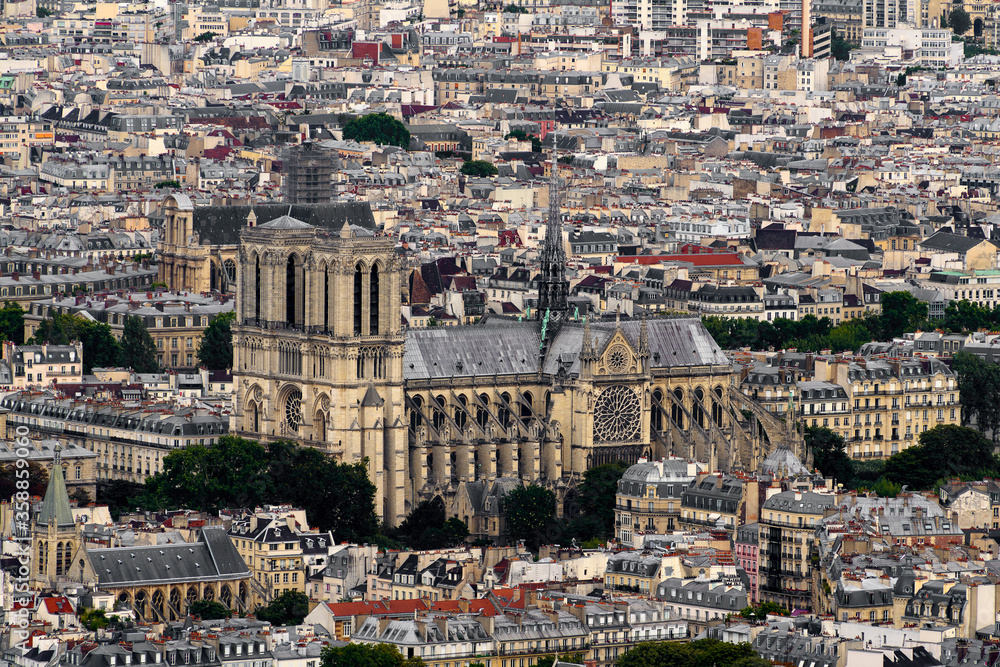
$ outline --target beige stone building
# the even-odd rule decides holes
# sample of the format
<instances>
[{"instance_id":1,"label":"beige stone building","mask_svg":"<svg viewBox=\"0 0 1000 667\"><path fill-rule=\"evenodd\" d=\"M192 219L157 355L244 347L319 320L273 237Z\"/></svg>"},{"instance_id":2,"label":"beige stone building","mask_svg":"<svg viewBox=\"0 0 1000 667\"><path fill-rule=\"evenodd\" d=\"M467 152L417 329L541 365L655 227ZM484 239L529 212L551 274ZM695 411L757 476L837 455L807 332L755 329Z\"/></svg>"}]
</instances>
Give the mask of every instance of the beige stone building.
<instances>
[{"instance_id":1,"label":"beige stone building","mask_svg":"<svg viewBox=\"0 0 1000 667\"><path fill-rule=\"evenodd\" d=\"M803 425L831 428L847 441L847 453L855 459L884 458L918 443L919 434L938 425L961 424L961 408L956 374L938 359L880 359L860 357L848 359L831 356L818 356L808 361L812 366L812 380L797 379L791 370L792 356L787 355L774 366L755 366L747 375L742 384L743 389L776 416L785 417L791 408Z\"/></svg>"},{"instance_id":2,"label":"beige stone building","mask_svg":"<svg viewBox=\"0 0 1000 667\"><path fill-rule=\"evenodd\" d=\"M576 486L586 469L610 461L679 455L706 461L711 468L752 467L758 452L731 418L728 404L734 369L697 318L593 321L570 313L556 191L550 203L539 291L539 319L523 322L488 316L475 325L403 331L399 324L402 272L392 238L379 235L369 217L347 221L336 231L297 218L295 212L255 226L243 225L238 256L237 324L234 329L235 424L245 437L290 439L320 447L344 462L365 462L377 489L377 511L387 522L399 522L419 500L441 496L451 511L463 485L509 476L546 485L557 493L560 503L573 501ZM178 258L164 261L165 270L183 281L188 273Z\"/></svg>"},{"instance_id":3,"label":"beige stone building","mask_svg":"<svg viewBox=\"0 0 1000 667\"><path fill-rule=\"evenodd\" d=\"M785 491L772 496L763 503L759 521L759 581L760 601L777 603L788 609L812 609L812 564L810 557L817 526L822 520L826 511L837 504L835 496L811 492Z\"/></svg>"}]
</instances>

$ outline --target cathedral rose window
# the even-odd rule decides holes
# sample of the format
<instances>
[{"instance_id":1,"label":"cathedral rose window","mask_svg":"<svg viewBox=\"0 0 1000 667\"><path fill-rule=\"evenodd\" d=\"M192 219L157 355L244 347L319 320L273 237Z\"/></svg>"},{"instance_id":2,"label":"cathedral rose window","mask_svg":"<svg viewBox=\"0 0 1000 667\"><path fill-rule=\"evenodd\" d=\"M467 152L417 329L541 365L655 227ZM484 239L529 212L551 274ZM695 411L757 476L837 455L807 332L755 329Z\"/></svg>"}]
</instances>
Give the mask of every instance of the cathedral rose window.
<instances>
[{"instance_id":1,"label":"cathedral rose window","mask_svg":"<svg viewBox=\"0 0 1000 667\"><path fill-rule=\"evenodd\" d=\"M640 425L641 407L639 399L633 390L623 385L615 385L607 388L600 394L594 409L594 420L595 440L603 442L624 442L637 440L640 435Z\"/></svg>"},{"instance_id":2,"label":"cathedral rose window","mask_svg":"<svg viewBox=\"0 0 1000 667\"><path fill-rule=\"evenodd\" d=\"M299 390L293 390L287 396L284 403L284 413L286 425L292 432L298 432L300 422L302 421L302 416L301 405L302 395Z\"/></svg>"}]
</instances>

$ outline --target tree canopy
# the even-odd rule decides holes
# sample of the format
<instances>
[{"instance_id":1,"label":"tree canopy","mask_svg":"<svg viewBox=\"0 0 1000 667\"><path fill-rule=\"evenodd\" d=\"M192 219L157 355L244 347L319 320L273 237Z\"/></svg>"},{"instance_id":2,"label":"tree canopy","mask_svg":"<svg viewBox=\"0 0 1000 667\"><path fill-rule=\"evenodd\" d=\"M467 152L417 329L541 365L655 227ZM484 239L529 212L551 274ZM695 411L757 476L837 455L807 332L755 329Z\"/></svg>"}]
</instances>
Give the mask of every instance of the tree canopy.
<instances>
[{"instance_id":1,"label":"tree canopy","mask_svg":"<svg viewBox=\"0 0 1000 667\"><path fill-rule=\"evenodd\" d=\"M147 329L144 320L137 316L129 316L125 320L121 342L121 365L131 369L137 373L154 373L159 371L155 344Z\"/></svg>"},{"instance_id":2,"label":"tree canopy","mask_svg":"<svg viewBox=\"0 0 1000 667\"><path fill-rule=\"evenodd\" d=\"M502 502L506 519L507 532L512 541L523 540L529 548L535 549L546 540L548 529L554 524L556 512L556 499L554 493L540 486L531 485L526 487L518 487L507 493Z\"/></svg>"},{"instance_id":3,"label":"tree canopy","mask_svg":"<svg viewBox=\"0 0 1000 667\"><path fill-rule=\"evenodd\" d=\"M961 352L953 356L952 368L957 375L963 425L970 425L974 423L980 432L988 434L995 443L1000 429L1000 365L990 363L971 353Z\"/></svg>"},{"instance_id":4,"label":"tree canopy","mask_svg":"<svg viewBox=\"0 0 1000 667\"><path fill-rule=\"evenodd\" d=\"M760 657L749 643L734 644L713 639L702 639L685 644L665 642L642 642L616 660L616 667L770 667L773 663Z\"/></svg>"},{"instance_id":5,"label":"tree canopy","mask_svg":"<svg viewBox=\"0 0 1000 667\"><path fill-rule=\"evenodd\" d=\"M309 611L309 597L299 591L287 590L265 607L258 609L255 613L256 619L270 623L274 626L297 625L301 624Z\"/></svg>"},{"instance_id":6,"label":"tree canopy","mask_svg":"<svg viewBox=\"0 0 1000 667\"><path fill-rule=\"evenodd\" d=\"M56 313L50 319L42 320L28 343L35 344L67 345L74 341L81 342L83 358L82 370L85 375L91 373L93 368L114 367L121 363L121 348L108 325L84 318L79 315L68 313ZM11 313L12 318L17 316Z\"/></svg>"},{"instance_id":7,"label":"tree canopy","mask_svg":"<svg viewBox=\"0 0 1000 667\"><path fill-rule=\"evenodd\" d=\"M327 646L323 648L321 655L321 667L424 667L425 663L420 657L405 659L394 645L382 643L371 644L357 643L350 643L344 646Z\"/></svg>"},{"instance_id":8,"label":"tree canopy","mask_svg":"<svg viewBox=\"0 0 1000 667\"><path fill-rule=\"evenodd\" d=\"M368 477L368 459L352 464L341 463L316 449L285 441L270 442L266 447L256 441L228 435L209 445L197 444L173 451L164 458L162 471L149 479L135 496L117 500L126 511L136 506L146 509L187 508L214 512L227 507L252 507L267 504L289 503L305 509L310 524L322 530L331 530L337 540L362 541L375 535L378 527L375 505L375 487Z\"/></svg>"},{"instance_id":9,"label":"tree canopy","mask_svg":"<svg viewBox=\"0 0 1000 667\"><path fill-rule=\"evenodd\" d=\"M849 485L855 477L852 460L847 453L843 437L831 429L818 426L814 427L810 426L805 429L804 436L806 445L813 453L815 467L826 477L832 477L838 482Z\"/></svg>"},{"instance_id":10,"label":"tree canopy","mask_svg":"<svg viewBox=\"0 0 1000 667\"><path fill-rule=\"evenodd\" d=\"M22 345L24 342L24 311L18 303L7 301L2 309L0 309L0 336L2 336L2 340L8 340L17 345Z\"/></svg>"},{"instance_id":11,"label":"tree canopy","mask_svg":"<svg viewBox=\"0 0 1000 667\"><path fill-rule=\"evenodd\" d=\"M498 168L490 162L479 160L468 160L461 165L460 173L464 175L478 177L490 177L498 174Z\"/></svg>"},{"instance_id":12,"label":"tree canopy","mask_svg":"<svg viewBox=\"0 0 1000 667\"><path fill-rule=\"evenodd\" d=\"M600 532L596 535L587 535L579 536L585 539L596 537L608 538L615 535L615 508L618 483L624 472L631 466L623 460L611 463L597 466L586 471L578 493L580 507L584 515L593 517L597 520Z\"/></svg>"},{"instance_id":13,"label":"tree canopy","mask_svg":"<svg viewBox=\"0 0 1000 667\"><path fill-rule=\"evenodd\" d=\"M875 340L888 340L927 325L927 305L906 292L890 292L882 295L882 314L869 313L862 317L846 320L835 326L828 317L818 318L810 314L796 320L778 318L771 322L742 318L702 317L705 326L722 349L736 349L742 347L765 350L795 348L801 351L817 351L828 349L837 352L848 350L855 351L863 344Z\"/></svg>"},{"instance_id":14,"label":"tree canopy","mask_svg":"<svg viewBox=\"0 0 1000 667\"><path fill-rule=\"evenodd\" d=\"M235 312L226 312L213 317L208 326L204 331L198 349L198 357L203 365L210 370L227 370L232 368L233 362L232 332L231 326L235 318Z\"/></svg>"},{"instance_id":15,"label":"tree canopy","mask_svg":"<svg viewBox=\"0 0 1000 667\"><path fill-rule=\"evenodd\" d=\"M535 134L527 134L524 130L516 129L505 135L504 139L514 138L520 141L531 141L532 146L531 151L537 153L542 152L542 146L541 141Z\"/></svg>"},{"instance_id":16,"label":"tree canopy","mask_svg":"<svg viewBox=\"0 0 1000 667\"><path fill-rule=\"evenodd\" d=\"M972 21L967 11L959 6L951 11L948 17L948 25L956 35L962 35L967 32L972 28Z\"/></svg>"},{"instance_id":17,"label":"tree canopy","mask_svg":"<svg viewBox=\"0 0 1000 667\"><path fill-rule=\"evenodd\" d=\"M996 476L1000 467L994 453L993 443L976 430L956 425L942 424L920 434L919 443L891 456L886 463L885 476L889 481L899 485L906 485L911 491L932 489L937 481L949 477L974 476Z\"/></svg>"},{"instance_id":18,"label":"tree canopy","mask_svg":"<svg viewBox=\"0 0 1000 667\"><path fill-rule=\"evenodd\" d=\"M343 127L343 139L361 142L373 142L380 145L394 145L406 149L410 146L410 133L404 124L392 116L384 113L374 113L350 120Z\"/></svg>"},{"instance_id":19,"label":"tree canopy","mask_svg":"<svg viewBox=\"0 0 1000 667\"><path fill-rule=\"evenodd\" d=\"M200 600L196 600L188 606L188 614L193 617L197 617L205 620L228 619L231 615L231 611L224 605L218 601Z\"/></svg>"},{"instance_id":20,"label":"tree canopy","mask_svg":"<svg viewBox=\"0 0 1000 667\"><path fill-rule=\"evenodd\" d=\"M43 496L47 490L49 476L46 469L34 461L29 461L26 468L28 475L27 479L29 483L27 491L33 496ZM16 483L20 479L17 474L18 469L15 463L0 466L0 500L7 501L18 491Z\"/></svg>"},{"instance_id":21,"label":"tree canopy","mask_svg":"<svg viewBox=\"0 0 1000 667\"><path fill-rule=\"evenodd\" d=\"M440 496L436 496L432 499L422 501L389 536L409 548L418 550L437 549L458 546L465 540L469 532L465 523L455 517L447 518L444 503Z\"/></svg>"}]
</instances>

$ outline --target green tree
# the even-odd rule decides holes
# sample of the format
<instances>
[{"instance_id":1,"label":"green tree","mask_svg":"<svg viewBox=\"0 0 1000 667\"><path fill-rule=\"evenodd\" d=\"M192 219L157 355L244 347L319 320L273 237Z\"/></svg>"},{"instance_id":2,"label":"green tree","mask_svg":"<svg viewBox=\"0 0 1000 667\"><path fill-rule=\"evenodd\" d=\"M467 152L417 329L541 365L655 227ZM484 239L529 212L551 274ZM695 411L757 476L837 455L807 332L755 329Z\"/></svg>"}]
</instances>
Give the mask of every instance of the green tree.
<instances>
[{"instance_id":1,"label":"green tree","mask_svg":"<svg viewBox=\"0 0 1000 667\"><path fill-rule=\"evenodd\" d=\"M216 601L202 600L197 600L188 605L188 614L193 617L197 617L203 620L209 620L226 619L230 618L231 614L230 610L221 603Z\"/></svg>"},{"instance_id":2,"label":"green tree","mask_svg":"<svg viewBox=\"0 0 1000 667\"><path fill-rule=\"evenodd\" d=\"M685 644L662 642L642 642L616 660L616 667L717 667L771 667L773 663L760 657L749 643L734 644L712 639L703 639Z\"/></svg>"},{"instance_id":3,"label":"green tree","mask_svg":"<svg viewBox=\"0 0 1000 667\"><path fill-rule=\"evenodd\" d=\"M86 506L93 502L93 500L87 490L81 487L77 487L69 496L70 500L75 500L80 507Z\"/></svg>"},{"instance_id":4,"label":"green tree","mask_svg":"<svg viewBox=\"0 0 1000 667\"><path fill-rule=\"evenodd\" d=\"M99 501L107 506L112 519L117 520L122 514L136 510L136 500L146 491L143 484L122 480L102 480L97 485L97 497Z\"/></svg>"},{"instance_id":5,"label":"green tree","mask_svg":"<svg viewBox=\"0 0 1000 667\"><path fill-rule=\"evenodd\" d=\"M490 177L498 174L498 168L490 162L479 160L469 160L464 162L460 169L460 173L464 175L476 177Z\"/></svg>"},{"instance_id":6,"label":"green tree","mask_svg":"<svg viewBox=\"0 0 1000 667\"><path fill-rule=\"evenodd\" d=\"M545 540L546 532L554 522L556 511L556 498L552 492L540 486L532 485L525 487L518 487L507 493L502 502L509 537L514 541L523 540L532 549L536 549Z\"/></svg>"},{"instance_id":7,"label":"green tree","mask_svg":"<svg viewBox=\"0 0 1000 667\"><path fill-rule=\"evenodd\" d=\"M159 371L155 343L150 335L142 318L135 316L129 316L125 320L121 342L121 365L131 369L138 373L154 373Z\"/></svg>"},{"instance_id":8,"label":"green tree","mask_svg":"<svg viewBox=\"0 0 1000 667\"><path fill-rule=\"evenodd\" d=\"M24 480L16 474L25 468L18 468L15 463L0 467L0 500L7 501L18 491L17 482ZM43 496L48 486L48 471L33 460L27 463L28 479L29 485L27 490L30 495L37 496Z\"/></svg>"},{"instance_id":9,"label":"green tree","mask_svg":"<svg viewBox=\"0 0 1000 667\"><path fill-rule=\"evenodd\" d=\"M839 35L835 29L831 31L831 55L836 59L840 61L845 61L850 60L850 51L858 47L852 44Z\"/></svg>"},{"instance_id":10,"label":"green tree","mask_svg":"<svg viewBox=\"0 0 1000 667\"><path fill-rule=\"evenodd\" d=\"M849 485L854 478L853 460L848 456L843 437L829 428L817 426L805 428L804 437L806 445L813 453L814 465L826 477L831 477L838 482Z\"/></svg>"},{"instance_id":11,"label":"green tree","mask_svg":"<svg viewBox=\"0 0 1000 667\"><path fill-rule=\"evenodd\" d=\"M539 658L535 667L551 667L558 658L559 663L578 664L584 664L584 653L568 653L561 655L546 655Z\"/></svg>"},{"instance_id":12,"label":"green tree","mask_svg":"<svg viewBox=\"0 0 1000 667\"><path fill-rule=\"evenodd\" d=\"M36 7L36 18L45 18L53 15L53 12L45 8L41 7Z\"/></svg>"},{"instance_id":13,"label":"green tree","mask_svg":"<svg viewBox=\"0 0 1000 667\"><path fill-rule=\"evenodd\" d=\"M881 298L882 311L881 316L882 331L880 336L885 340L890 340L895 337L900 337L904 333L915 330L924 324L927 319L928 307L926 303L920 301L908 292L896 291L883 294Z\"/></svg>"},{"instance_id":14,"label":"green tree","mask_svg":"<svg viewBox=\"0 0 1000 667\"><path fill-rule=\"evenodd\" d=\"M424 667L424 661L418 657L405 660L403 656L394 645L381 643L369 644L350 643L344 646L335 647L331 646L324 647L321 654L321 667Z\"/></svg>"},{"instance_id":15,"label":"green tree","mask_svg":"<svg viewBox=\"0 0 1000 667\"><path fill-rule=\"evenodd\" d=\"M167 181L162 181L155 184L153 188L162 189L166 188L181 189L181 183L176 180L165 180Z\"/></svg>"},{"instance_id":16,"label":"green tree","mask_svg":"<svg viewBox=\"0 0 1000 667\"><path fill-rule=\"evenodd\" d=\"M76 335L82 345L83 363L82 367L85 375L91 373L93 368L115 367L119 364L121 357L121 348L119 343L115 338L109 325L78 317Z\"/></svg>"},{"instance_id":17,"label":"green tree","mask_svg":"<svg viewBox=\"0 0 1000 667\"><path fill-rule=\"evenodd\" d=\"M959 7L951 11L948 18L948 25L956 35L962 35L972 28L972 22L968 13L963 8Z\"/></svg>"},{"instance_id":18,"label":"green tree","mask_svg":"<svg viewBox=\"0 0 1000 667\"><path fill-rule=\"evenodd\" d=\"M406 126L394 117L384 113L374 113L350 120L343 127L343 139L361 142L373 142L380 145L394 145L406 149L410 146L410 133Z\"/></svg>"},{"instance_id":19,"label":"green tree","mask_svg":"<svg viewBox=\"0 0 1000 667\"><path fill-rule=\"evenodd\" d=\"M961 351L953 357L952 367L957 376L960 402L962 406L961 416L963 425L970 425L974 423L980 432L990 435L991 439L996 442L1000 428L1000 365L987 363L976 355Z\"/></svg>"},{"instance_id":20,"label":"green tree","mask_svg":"<svg viewBox=\"0 0 1000 667\"><path fill-rule=\"evenodd\" d=\"M264 504L268 499L269 480L267 451L260 443L227 434L213 444L197 444L173 451L163 459L163 471L147 482L147 487L165 502L164 508L183 507L214 512L225 507L252 507Z\"/></svg>"},{"instance_id":21,"label":"green tree","mask_svg":"<svg viewBox=\"0 0 1000 667\"><path fill-rule=\"evenodd\" d=\"M288 502L305 509L310 523L324 530L331 530L336 540L358 542L372 537L378 532L378 521L375 509L375 487L368 475L369 459L354 463L342 463L314 448L301 446L287 442L273 442L268 445L268 477L273 485L272 502Z\"/></svg>"},{"instance_id":22,"label":"green tree","mask_svg":"<svg viewBox=\"0 0 1000 667\"><path fill-rule=\"evenodd\" d=\"M17 345L22 345L24 342L24 311L18 303L7 301L2 309L0 309L0 335L2 339L11 341Z\"/></svg>"},{"instance_id":23,"label":"green tree","mask_svg":"<svg viewBox=\"0 0 1000 667\"><path fill-rule=\"evenodd\" d=\"M508 139L513 138L519 141L531 141L532 147L532 152L539 153L542 149L541 140L533 134L528 134L523 131L525 130L515 129L505 135L504 139Z\"/></svg>"},{"instance_id":24,"label":"green tree","mask_svg":"<svg viewBox=\"0 0 1000 667\"><path fill-rule=\"evenodd\" d=\"M511 3L504 7L504 13L523 14L527 14L528 10L524 7Z\"/></svg>"},{"instance_id":25,"label":"green tree","mask_svg":"<svg viewBox=\"0 0 1000 667\"><path fill-rule=\"evenodd\" d=\"M309 598L301 591L287 590L265 607L259 609L254 613L257 619L266 622L270 622L273 626L300 625L309 611Z\"/></svg>"},{"instance_id":26,"label":"green tree","mask_svg":"<svg viewBox=\"0 0 1000 667\"><path fill-rule=\"evenodd\" d=\"M630 467L624 460L597 466L586 471L578 492L579 504L584 515L595 518L600 531L594 535L578 535L577 537L584 540L594 537L601 537L605 538L614 536L615 507L618 483L625 471Z\"/></svg>"},{"instance_id":27,"label":"green tree","mask_svg":"<svg viewBox=\"0 0 1000 667\"><path fill-rule=\"evenodd\" d=\"M198 356L204 366L211 370L227 370L232 368L233 360L232 333L231 326L235 318L235 312L228 312L217 315L213 318L204 332L198 350Z\"/></svg>"},{"instance_id":28,"label":"green tree","mask_svg":"<svg viewBox=\"0 0 1000 667\"><path fill-rule=\"evenodd\" d=\"M199 42L206 42L210 41L218 35L213 32L209 31L200 34L194 38L194 41Z\"/></svg>"},{"instance_id":29,"label":"green tree","mask_svg":"<svg viewBox=\"0 0 1000 667\"><path fill-rule=\"evenodd\" d=\"M742 609L739 613L741 617L759 621L764 621L770 615L789 616L788 610L773 602L764 602L756 606L749 606Z\"/></svg>"},{"instance_id":30,"label":"green tree","mask_svg":"<svg viewBox=\"0 0 1000 667\"><path fill-rule=\"evenodd\" d=\"M920 434L918 444L891 456L886 463L885 478L894 484L905 485L911 490L931 490L938 480L949 477L996 475L998 466L993 451L993 443L976 430L956 425L939 425Z\"/></svg>"},{"instance_id":31,"label":"green tree","mask_svg":"<svg viewBox=\"0 0 1000 667\"><path fill-rule=\"evenodd\" d=\"M422 501L404 520L396 530L391 532L390 536L410 548L419 550L436 549L456 546L462 543L468 535L468 529L465 523L454 517L446 519L446 513L444 503L440 496L436 496L432 499Z\"/></svg>"},{"instance_id":32,"label":"green tree","mask_svg":"<svg viewBox=\"0 0 1000 667\"><path fill-rule=\"evenodd\" d=\"M85 607L82 607L79 614L81 625L90 631L95 632L102 628L108 627L109 621L104 610Z\"/></svg>"}]
</instances>

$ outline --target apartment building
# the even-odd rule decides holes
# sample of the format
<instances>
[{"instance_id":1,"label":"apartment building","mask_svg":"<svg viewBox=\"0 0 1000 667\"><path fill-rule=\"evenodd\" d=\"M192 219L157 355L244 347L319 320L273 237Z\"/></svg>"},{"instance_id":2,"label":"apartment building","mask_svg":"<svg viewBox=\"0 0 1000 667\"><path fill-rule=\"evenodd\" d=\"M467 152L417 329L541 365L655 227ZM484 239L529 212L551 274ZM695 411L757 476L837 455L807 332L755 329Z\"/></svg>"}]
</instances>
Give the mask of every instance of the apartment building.
<instances>
[{"instance_id":1,"label":"apartment building","mask_svg":"<svg viewBox=\"0 0 1000 667\"><path fill-rule=\"evenodd\" d=\"M228 532L230 539L252 573L252 578L258 585L253 591L264 598L256 602L263 604L288 591L308 593L307 550L312 551L318 547L324 552L335 544L331 533L309 530L304 510L275 507L253 513L233 521Z\"/></svg>"},{"instance_id":2,"label":"apartment building","mask_svg":"<svg viewBox=\"0 0 1000 667\"><path fill-rule=\"evenodd\" d=\"M7 116L0 125L0 157L13 160L15 164L22 168L29 167L28 161L31 148L38 146L52 146L54 142L54 129L50 121L31 119L25 116Z\"/></svg>"},{"instance_id":3,"label":"apartment building","mask_svg":"<svg viewBox=\"0 0 1000 667\"><path fill-rule=\"evenodd\" d=\"M152 292L120 292L87 298L74 296L60 297L29 303L24 314L26 339L32 336L42 321L58 313L83 314L110 327L113 335L119 340L123 334L125 319L134 316L142 318L157 348L157 360L162 367L173 370L193 370L199 363L197 352L205 329L215 316L233 311L235 303L229 295L206 295L156 291ZM235 280L235 267L223 266L224 271L232 270Z\"/></svg>"},{"instance_id":4,"label":"apartment building","mask_svg":"<svg viewBox=\"0 0 1000 667\"><path fill-rule=\"evenodd\" d=\"M705 580L701 578L695 579L684 579L673 577L663 581L657 588L656 596L665 602L667 612L673 616L687 621L693 634L697 634L705 630L708 626L724 622L727 616L737 614L750 603L745 588L724 579Z\"/></svg>"},{"instance_id":5,"label":"apartment building","mask_svg":"<svg viewBox=\"0 0 1000 667\"><path fill-rule=\"evenodd\" d=\"M97 454L97 476L99 480L118 479L140 483L161 471L164 457L175 449L197 444L209 445L229 432L229 419L202 409L187 409L183 415L176 415L170 405L153 403L124 408L118 400L105 403L93 400L54 400L43 395L13 392L0 401L0 407L9 411L6 422L6 437L13 439L17 426L26 426L33 437L56 437L85 448ZM126 398L141 399L142 388L125 389Z\"/></svg>"},{"instance_id":6,"label":"apartment building","mask_svg":"<svg viewBox=\"0 0 1000 667\"><path fill-rule=\"evenodd\" d=\"M678 458L670 458L665 460L651 461L643 459L626 470L619 481L616 495L615 522L617 539L624 544L632 544L637 534L666 534L679 528L681 500L684 492L704 465Z\"/></svg>"},{"instance_id":7,"label":"apartment building","mask_svg":"<svg viewBox=\"0 0 1000 667\"><path fill-rule=\"evenodd\" d=\"M759 589L761 602L774 602L790 610L798 609L812 610L812 571L811 550L817 525L828 510L836 505L836 498L832 495L826 495L812 492L785 491L772 496L765 501L760 514L759 527Z\"/></svg>"},{"instance_id":8,"label":"apartment building","mask_svg":"<svg viewBox=\"0 0 1000 667\"><path fill-rule=\"evenodd\" d=\"M758 577L759 565L759 526L757 522L743 524L737 527L734 542L733 556L736 565L745 571L749 580L749 586L747 590L747 596L750 604L757 604L759 600L759 581Z\"/></svg>"},{"instance_id":9,"label":"apartment building","mask_svg":"<svg viewBox=\"0 0 1000 667\"><path fill-rule=\"evenodd\" d=\"M754 480L715 473L701 474L690 482L681 497L681 514L679 522L682 529L707 530L723 527L731 536L747 514L757 515L758 483ZM752 507L744 507L748 502Z\"/></svg>"},{"instance_id":10,"label":"apartment building","mask_svg":"<svg viewBox=\"0 0 1000 667\"><path fill-rule=\"evenodd\" d=\"M82 381L83 371L83 356L82 343L77 342L70 345L27 345L17 346L11 341L4 341L2 345L2 363L0 363L0 384L10 389L22 390L28 388L44 388L56 383L72 383Z\"/></svg>"},{"instance_id":11,"label":"apartment building","mask_svg":"<svg viewBox=\"0 0 1000 667\"><path fill-rule=\"evenodd\" d=\"M803 374L780 367L793 362L795 354L771 359L771 365L757 364L747 374L743 381L744 388L776 415L786 415L790 409L808 426L825 426L845 437L848 455L856 459L885 458L919 442L919 434L935 426L961 423L961 409L956 374L947 366L936 358L912 358L878 359L867 357L848 359L831 356L802 357L813 366Z\"/></svg>"},{"instance_id":12,"label":"apartment building","mask_svg":"<svg viewBox=\"0 0 1000 667\"><path fill-rule=\"evenodd\" d=\"M114 176L113 182L115 191L123 191L152 190L155 185L162 182L176 179L173 158L167 155L155 156L114 157L109 160Z\"/></svg>"}]
</instances>

